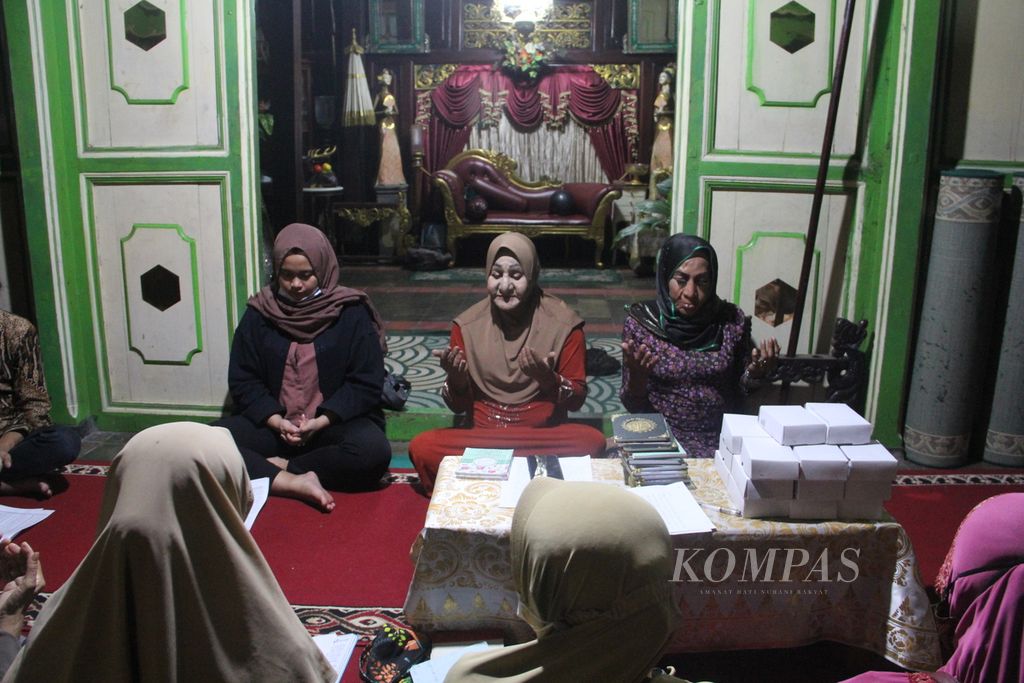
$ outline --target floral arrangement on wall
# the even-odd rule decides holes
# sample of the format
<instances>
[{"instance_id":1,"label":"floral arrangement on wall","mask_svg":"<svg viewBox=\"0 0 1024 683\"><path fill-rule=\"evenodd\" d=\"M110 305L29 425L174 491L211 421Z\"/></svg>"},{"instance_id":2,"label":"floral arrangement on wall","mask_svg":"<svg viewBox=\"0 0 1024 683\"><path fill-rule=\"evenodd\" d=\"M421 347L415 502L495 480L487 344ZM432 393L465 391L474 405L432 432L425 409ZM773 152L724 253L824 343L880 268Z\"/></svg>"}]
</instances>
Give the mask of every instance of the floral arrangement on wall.
<instances>
[{"instance_id":1,"label":"floral arrangement on wall","mask_svg":"<svg viewBox=\"0 0 1024 683\"><path fill-rule=\"evenodd\" d=\"M514 78L527 78L531 80L537 79L545 67L550 64L553 54L542 42L532 40L526 41L516 35L516 39L505 39L505 55L500 65Z\"/></svg>"}]
</instances>

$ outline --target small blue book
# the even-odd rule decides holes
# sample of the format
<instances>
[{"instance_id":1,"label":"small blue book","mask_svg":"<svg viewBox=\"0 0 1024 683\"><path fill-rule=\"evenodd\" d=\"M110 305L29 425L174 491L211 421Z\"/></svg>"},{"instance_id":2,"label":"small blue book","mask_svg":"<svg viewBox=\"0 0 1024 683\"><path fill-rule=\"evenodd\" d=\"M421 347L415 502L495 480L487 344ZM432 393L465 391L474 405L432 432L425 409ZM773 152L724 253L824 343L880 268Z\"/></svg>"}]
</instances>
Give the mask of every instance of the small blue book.
<instances>
[{"instance_id":1,"label":"small blue book","mask_svg":"<svg viewBox=\"0 0 1024 683\"><path fill-rule=\"evenodd\" d=\"M487 479L502 480L508 478L513 456L513 449L498 449L466 448L461 458L460 464L456 470L456 477L470 479Z\"/></svg>"}]
</instances>

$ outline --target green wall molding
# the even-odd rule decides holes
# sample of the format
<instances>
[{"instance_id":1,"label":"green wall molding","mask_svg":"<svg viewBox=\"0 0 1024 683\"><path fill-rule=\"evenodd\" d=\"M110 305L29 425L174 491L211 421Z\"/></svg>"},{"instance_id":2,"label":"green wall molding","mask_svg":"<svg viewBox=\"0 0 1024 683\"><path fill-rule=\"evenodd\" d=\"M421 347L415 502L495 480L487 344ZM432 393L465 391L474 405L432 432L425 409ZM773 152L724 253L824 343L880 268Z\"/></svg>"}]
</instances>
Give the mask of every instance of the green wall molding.
<instances>
[{"instance_id":1,"label":"green wall molding","mask_svg":"<svg viewBox=\"0 0 1024 683\"><path fill-rule=\"evenodd\" d=\"M202 351L203 345L203 336L199 282L199 267L196 250L196 240L188 236L179 224L133 224L129 234L119 239L120 247L124 304L124 315L127 322L129 348L141 358L144 364L159 365L189 365L194 355ZM127 270L127 255L125 250L129 242L141 232L151 230L172 230L188 248L191 275L193 316L195 325L195 341L193 347L182 360L155 360L147 359L144 352L136 346L132 338L131 309L129 298L129 284Z\"/></svg>"},{"instance_id":2,"label":"green wall molding","mask_svg":"<svg viewBox=\"0 0 1024 683\"><path fill-rule=\"evenodd\" d=\"M739 305L741 290L743 270L743 262L745 253L753 250L762 239L795 239L805 246L807 237L804 233L788 232L754 231L747 243L736 248L736 266L734 276L733 304ZM817 327L817 309L816 304L819 293L821 252L816 247L813 252L812 281L812 295L807 297L810 310L810 323L808 327L808 344L807 353L813 352ZM747 315L753 315L754 311L749 311Z\"/></svg>"},{"instance_id":3,"label":"green wall molding","mask_svg":"<svg viewBox=\"0 0 1024 683\"><path fill-rule=\"evenodd\" d=\"M762 88L755 84L753 74L755 54L755 46L759 44L755 32L755 23L754 16L758 3L763 8L768 6L763 0L759 3L755 0L748 0L748 41L746 53L746 84L747 90L757 95L760 105L766 107L781 107L814 108L822 96L831 92L833 84L833 63L831 57L834 54L836 9L834 0L829 3L828 31L829 41L827 53L831 58L826 63L825 85L808 101L798 101L770 100ZM716 64L717 62L717 43L716 45Z\"/></svg>"},{"instance_id":4,"label":"green wall molding","mask_svg":"<svg viewBox=\"0 0 1024 683\"><path fill-rule=\"evenodd\" d=\"M214 0L211 11L201 4L187 6L212 12L214 49L210 97L216 99L215 145L161 145L158 139L151 148L95 148L87 144L81 55L75 52L80 35L79 4L53 0L5 0L2 7L8 32L13 95L22 173L22 189L27 225L38 226L27 234L36 312L54 420L67 424L94 414L101 429L136 430L153 423L184 419L208 420L223 412L221 396L201 399L211 405L132 403L111 406L100 348L104 348L94 295L95 273L91 264L90 187L97 183L219 184L220 217L222 222L223 267L228 335L234 330L248 294L258 286L262 238L258 230L258 176L256 169L255 92L252 49L252 3L235 0ZM97 38L101 46L108 38L98 33ZM208 271L199 276L205 281L211 276Z\"/></svg>"},{"instance_id":5,"label":"green wall molding","mask_svg":"<svg viewBox=\"0 0 1024 683\"><path fill-rule=\"evenodd\" d=\"M722 0L709 0L698 3L694 11L694 24L706 26L711 32L710 55L704 53L708 46L706 31L699 42L700 52L694 51L694 64L701 64L700 88L707 91L707 126L700 126L704 133L702 153L705 157L709 155L730 155L784 159L819 159L818 153L767 152L759 150L727 150L714 147L718 103L717 92L720 23ZM862 101L865 85L864 75L870 63L869 54L871 32L865 29L862 53L862 78L857 87ZM829 60L829 86L815 97L814 101L803 105L782 104L777 106L792 106L798 108L814 107L821 96L831 91L833 63ZM835 0L831 0L832 5L829 54L834 55L835 12ZM851 159L853 155L832 153L829 170ZM865 12L864 26L870 27L875 19L871 13L870 2ZM704 108L691 107L688 113L692 117L696 114L702 123L704 118ZM752 55L748 49L746 67L747 81L749 85ZM753 30L753 21L748 21L748 37ZM759 94L759 100L763 106L776 106L766 104ZM844 90L849 91L851 87L848 82ZM758 0L748 0L751 6ZM682 65L681 56L677 61Z\"/></svg>"},{"instance_id":6,"label":"green wall molding","mask_svg":"<svg viewBox=\"0 0 1024 683\"><path fill-rule=\"evenodd\" d=\"M182 79L168 97L162 99L156 98L133 98L124 86L118 84L114 71L114 51L115 39L113 33L113 16L111 10L111 0L105 0L105 14L107 19L108 71L111 90L120 93L130 105L171 105L175 104L180 93L188 89L190 80L189 69L190 65L189 61L187 41L186 6L184 0L179 0L180 43L179 41L182 75Z\"/></svg>"},{"instance_id":7,"label":"green wall molding","mask_svg":"<svg viewBox=\"0 0 1024 683\"><path fill-rule=\"evenodd\" d=\"M74 27L74 34L68 37L70 58L77 82L76 92L79 98L73 103L77 109L83 158L95 154L109 154L131 163L134 155L161 152L179 154L189 152L199 155L223 154L229 150L228 116L232 113L223 111L224 100L225 78L232 69L230 64L225 65L223 61L225 50L219 49L214 60L214 79L212 100L217 108L217 142L205 145L177 145L171 144L148 146L108 145L94 145L89 137L88 110L85 95L85 76L81 45L77 42L82 34L81 20L78 3L70 3L68 11L69 19ZM116 86L114 82L112 55L112 42L109 0L105 0L107 4L105 10L107 18L108 74L111 90L120 92L129 104L164 106L177 104L178 96L191 87L189 75L191 68L187 47L187 28L186 0L180 0L181 44L184 82L165 100L132 99L123 89ZM233 37L223 35L220 21L214 21L214 41L219 47L224 43L233 43ZM219 0L213 0L213 13L218 19L232 12ZM226 0L230 4L247 0Z\"/></svg>"},{"instance_id":8,"label":"green wall molding","mask_svg":"<svg viewBox=\"0 0 1024 683\"><path fill-rule=\"evenodd\" d=\"M851 319L868 319L871 362L868 413L875 421L875 436L888 446L900 446L909 357L907 339L911 338L921 220L928 173L927 164L940 9L935 4L913 0L877 3L866 18L861 83L843 88L857 90L861 104L855 158L838 163L835 154L828 170L829 192L839 183L848 190L856 186L860 234L851 233L847 259L845 309ZM748 177L751 184L781 180L813 182L817 164L809 163L816 155L798 157L714 149L718 37L722 0L684 4L686 21L677 61L680 65L680 96L692 105L677 112L676 174L673 201L673 231L707 235L710 229L705 203L708 183L720 184L716 177Z\"/></svg>"}]
</instances>

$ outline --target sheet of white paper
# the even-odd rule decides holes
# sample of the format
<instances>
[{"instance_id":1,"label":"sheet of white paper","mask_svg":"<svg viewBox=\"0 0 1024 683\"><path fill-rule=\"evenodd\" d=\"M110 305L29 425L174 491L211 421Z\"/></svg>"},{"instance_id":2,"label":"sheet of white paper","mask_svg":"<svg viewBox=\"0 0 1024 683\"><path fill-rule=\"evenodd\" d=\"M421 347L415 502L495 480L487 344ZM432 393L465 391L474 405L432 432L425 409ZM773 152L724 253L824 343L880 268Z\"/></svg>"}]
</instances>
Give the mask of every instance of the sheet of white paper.
<instances>
[{"instance_id":1,"label":"sheet of white paper","mask_svg":"<svg viewBox=\"0 0 1024 683\"><path fill-rule=\"evenodd\" d=\"M12 539L22 531L42 521L52 514L54 510L38 509L24 509L0 505L0 535L8 539Z\"/></svg>"},{"instance_id":2,"label":"sheet of white paper","mask_svg":"<svg viewBox=\"0 0 1024 683\"><path fill-rule=\"evenodd\" d=\"M253 502L250 510L244 522L246 529L251 531L253 525L257 517L268 499L270 482L270 478L261 478L250 481L253 495Z\"/></svg>"},{"instance_id":3,"label":"sheet of white paper","mask_svg":"<svg viewBox=\"0 0 1024 683\"><path fill-rule=\"evenodd\" d=\"M359 638L356 634L348 634L331 633L313 636L314 641L338 675L336 683L340 682Z\"/></svg>"},{"instance_id":4,"label":"sheet of white paper","mask_svg":"<svg viewBox=\"0 0 1024 683\"><path fill-rule=\"evenodd\" d=\"M652 505L663 519L671 535L698 533L714 531L715 527L684 483L678 482L668 485L660 485L628 488Z\"/></svg>"},{"instance_id":5,"label":"sheet of white paper","mask_svg":"<svg viewBox=\"0 0 1024 683\"><path fill-rule=\"evenodd\" d=\"M508 478L503 484L498 506L505 508L514 508L530 479L527 457L515 457ZM589 455L583 456L559 456L559 463L561 467L564 479L568 481L591 481L592 477L591 459Z\"/></svg>"},{"instance_id":6,"label":"sheet of white paper","mask_svg":"<svg viewBox=\"0 0 1024 683\"><path fill-rule=\"evenodd\" d=\"M438 651L444 646L437 646L432 650L430 659L415 665L409 671L414 683L443 683L445 677L458 659L464 654L488 649L490 645L486 642L480 642L472 645L452 648L444 648L443 652Z\"/></svg>"}]
</instances>

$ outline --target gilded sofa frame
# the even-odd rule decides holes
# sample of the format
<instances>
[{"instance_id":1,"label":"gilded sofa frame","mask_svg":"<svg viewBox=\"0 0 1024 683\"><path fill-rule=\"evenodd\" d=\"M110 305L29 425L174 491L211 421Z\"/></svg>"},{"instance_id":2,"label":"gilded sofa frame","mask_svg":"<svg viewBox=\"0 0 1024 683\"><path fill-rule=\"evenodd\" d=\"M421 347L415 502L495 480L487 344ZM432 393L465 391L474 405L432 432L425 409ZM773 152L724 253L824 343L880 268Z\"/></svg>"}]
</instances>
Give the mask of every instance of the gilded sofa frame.
<instances>
[{"instance_id":1,"label":"gilded sofa frame","mask_svg":"<svg viewBox=\"0 0 1024 683\"><path fill-rule=\"evenodd\" d=\"M499 234L514 230L533 238L540 236L578 236L595 242L595 266L603 268L602 254L610 221L612 203L623 195L620 190L614 189L603 197L597 207L589 225L567 225L554 222L549 224L529 225L510 223L485 222L469 224L464 222L458 212L449 185L442 178L434 177L433 181L440 191L444 204L444 212L447 225L447 248L452 256L452 266L457 260L457 240L468 235L483 234ZM452 170L464 159L474 157L490 163L499 172L506 176L512 184L526 190L553 189L561 187L564 183L547 180L527 181L516 175L517 162L502 153L483 149L465 150L451 159L444 170Z\"/></svg>"}]
</instances>

